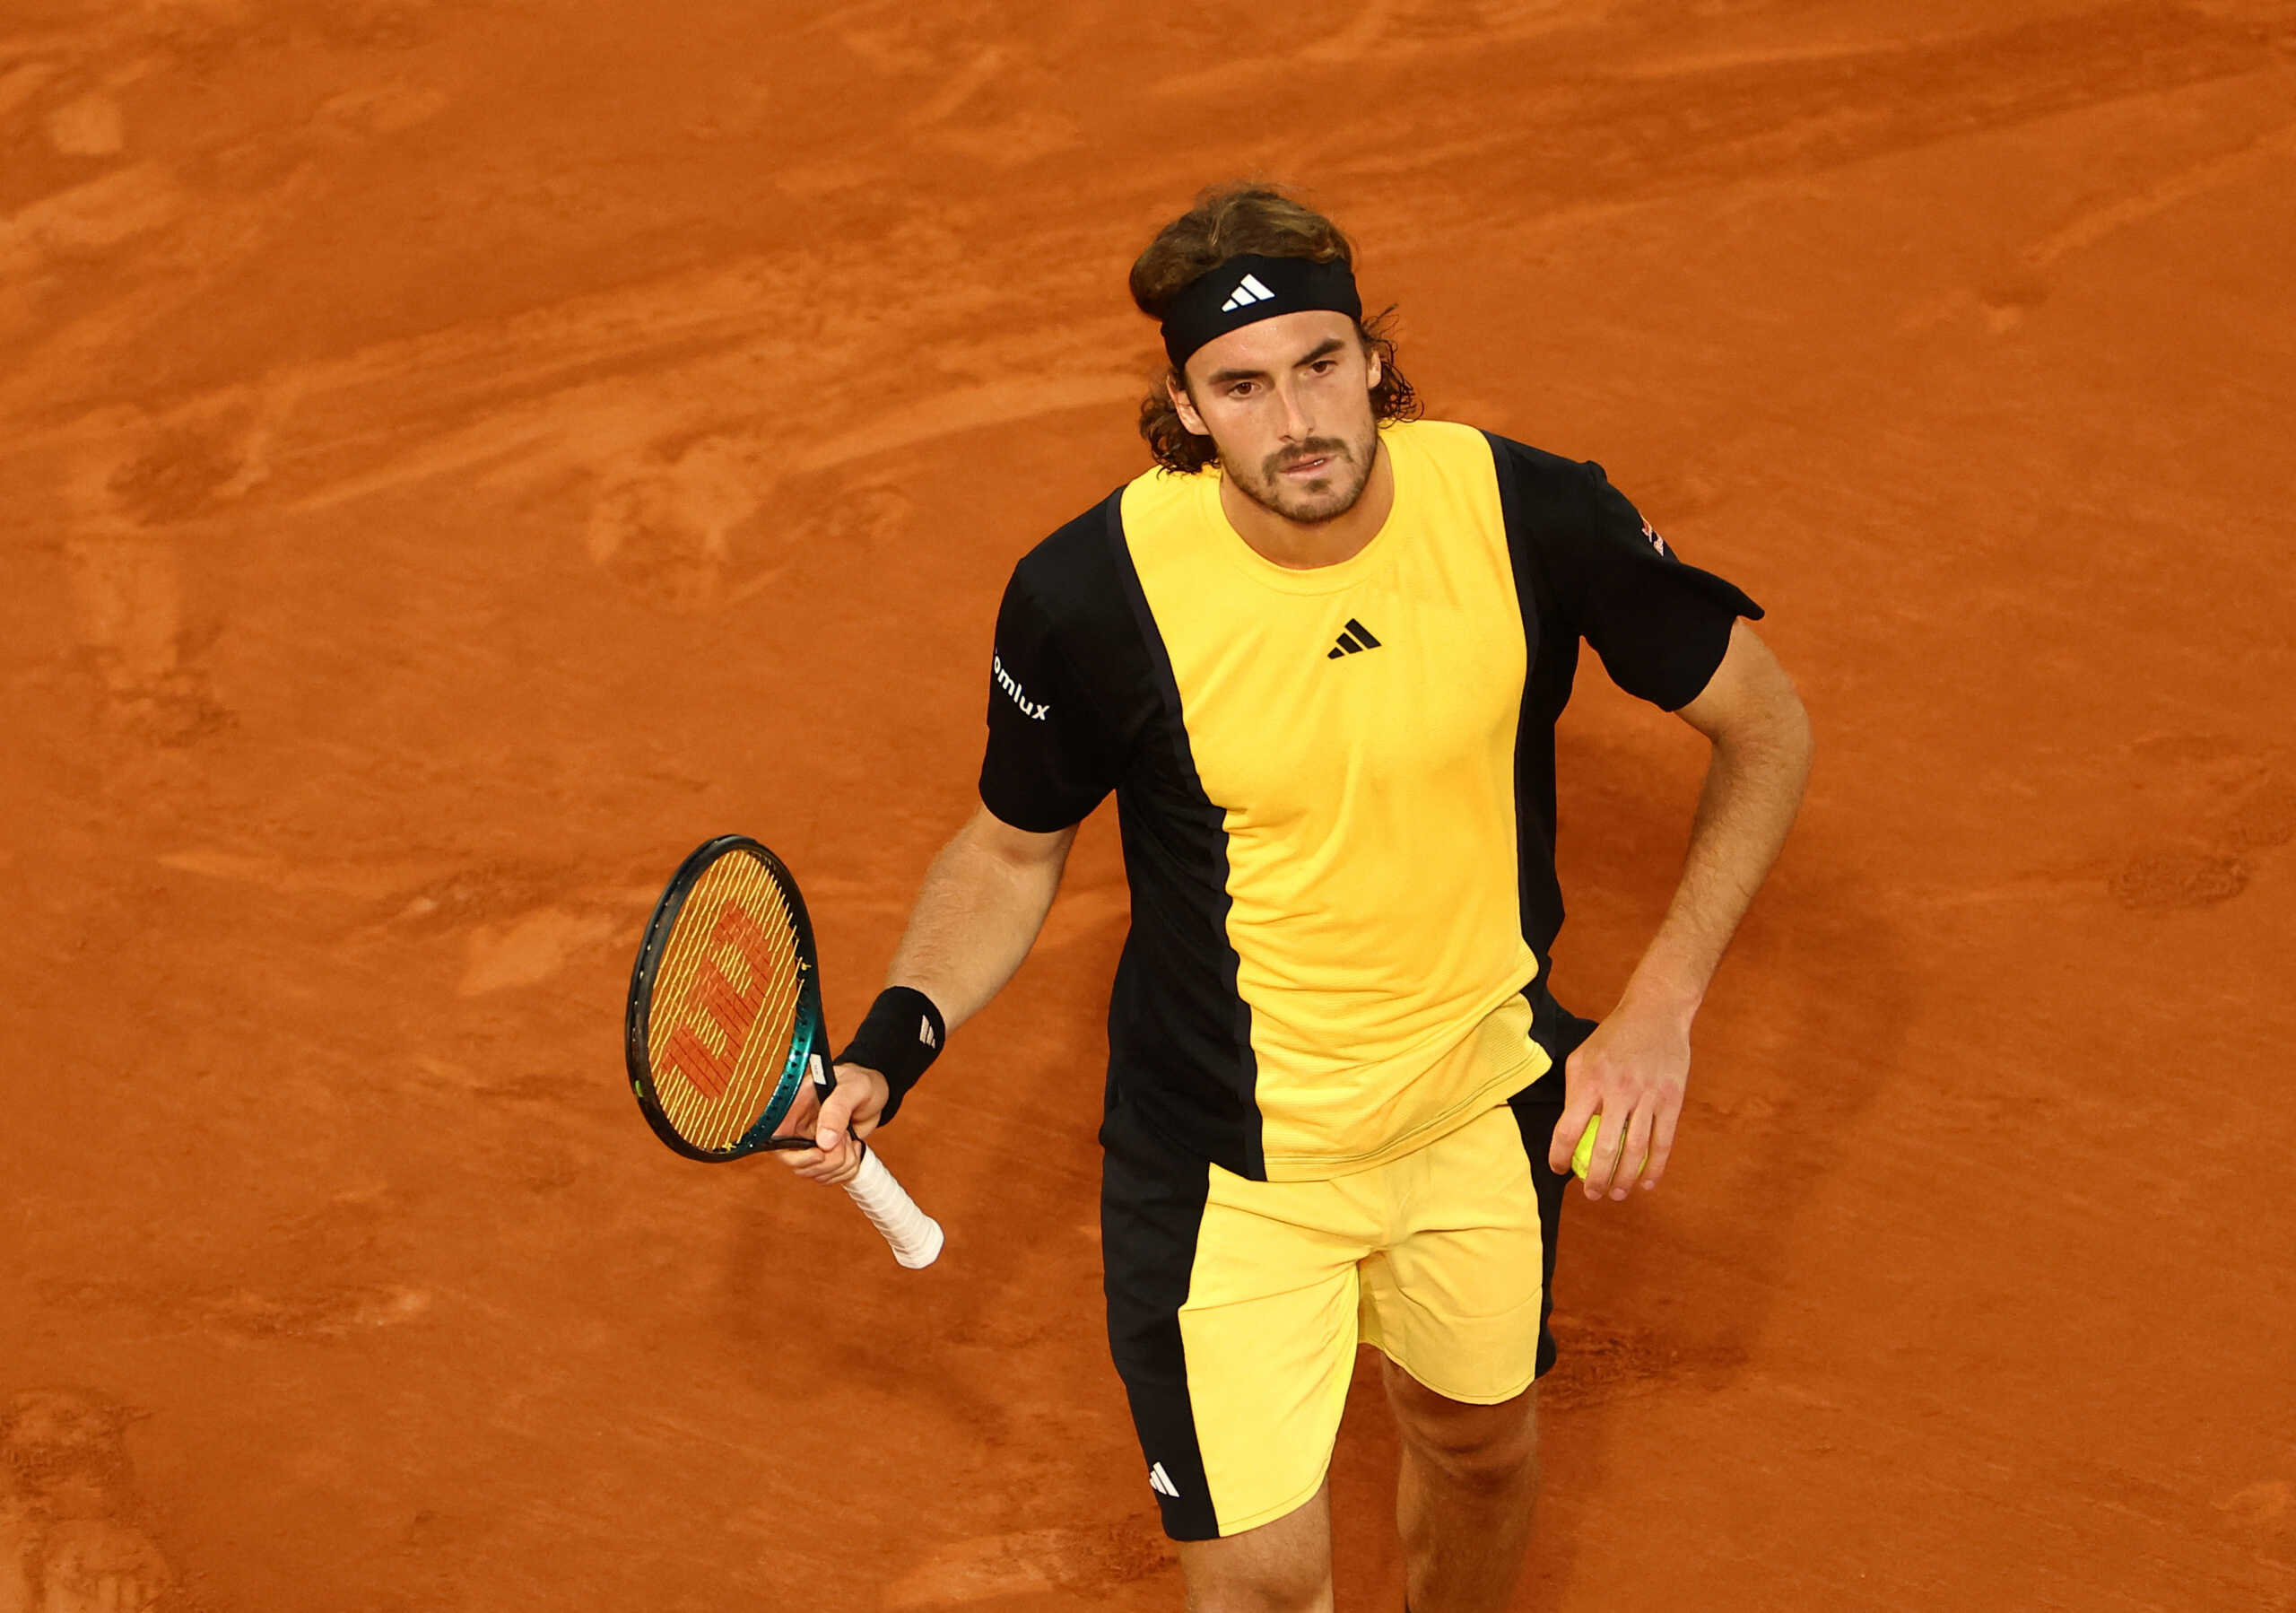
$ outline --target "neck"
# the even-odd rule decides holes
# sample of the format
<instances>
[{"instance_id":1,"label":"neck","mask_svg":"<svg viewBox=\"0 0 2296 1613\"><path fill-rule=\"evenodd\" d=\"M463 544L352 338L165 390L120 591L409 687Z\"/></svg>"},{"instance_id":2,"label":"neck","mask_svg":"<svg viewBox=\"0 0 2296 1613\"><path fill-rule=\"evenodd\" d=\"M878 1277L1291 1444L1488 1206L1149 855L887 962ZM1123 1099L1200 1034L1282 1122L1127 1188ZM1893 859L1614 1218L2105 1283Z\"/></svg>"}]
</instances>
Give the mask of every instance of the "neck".
<instances>
[{"instance_id":1,"label":"neck","mask_svg":"<svg viewBox=\"0 0 2296 1613\"><path fill-rule=\"evenodd\" d=\"M1394 503L1393 475L1383 440L1374 434L1374 464L1362 493L1350 510L1326 523L1296 522L1262 505L1238 489L1231 479L1222 478L1219 491L1222 510L1231 526L1256 553L1281 567L1307 570L1339 563L1358 554L1381 531Z\"/></svg>"}]
</instances>

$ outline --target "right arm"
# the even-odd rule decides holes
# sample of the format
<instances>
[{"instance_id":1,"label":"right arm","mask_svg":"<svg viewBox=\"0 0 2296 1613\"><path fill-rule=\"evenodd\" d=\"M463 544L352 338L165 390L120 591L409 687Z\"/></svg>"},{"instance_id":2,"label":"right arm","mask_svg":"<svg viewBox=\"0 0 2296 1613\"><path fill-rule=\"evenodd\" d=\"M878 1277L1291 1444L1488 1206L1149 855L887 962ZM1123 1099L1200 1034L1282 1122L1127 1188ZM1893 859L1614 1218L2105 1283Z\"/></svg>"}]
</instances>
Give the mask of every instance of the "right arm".
<instances>
[{"instance_id":1,"label":"right arm","mask_svg":"<svg viewBox=\"0 0 2296 1613\"><path fill-rule=\"evenodd\" d=\"M907 985L932 998L951 1031L982 1009L1016 972L1032 946L1052 903L1076 827L1040 834L1013 827L996 817L981 806L937 856L928 871L888 973L887 986Z\"/></svg>"},{"instance_id":2,"label":"right arm","mask_svg":"<svg viewBox=\"0 0 2296 1613\"><path fill-rule=\"evenodd\" d=\"M928 871L888 973L886 986L906 986L929 996L951 1032L986 1006L1019 969L1042 928L1076 832L1073 826L1045 834L1005 824L983 806L943 849ZM874 1129L891 1093L883 1075L857 1065L839 1065L835 1089L817 1117L817 1149L779 1154L802 1177L831 1183L848 1181L859 1168L860 1152L847 1131L864 1138Z\"/></svg>"},{"instance_id":3,"label":"right arm","mask_svg":"<svg viewBox=\"0 0 2296 1613\"><path fill-rule=\"evenodd\" d=\"M949 1032L980 1010L1016 972L1035 942L1056 893L1076 827L1117 785L1120 745L1089 682L1077 676L1061 641L1091 629L1062 628L1081 598L1088 605L1108 590L1075 576L1077 559L1100 554L1102 518L1093 513L1071 523L1019 562L1000 602L987 696L987 744L980 777L980 807L934 859L887 975L886 989L921 992ZM882 1070L840 1062L834 1089L813 1118L816 1148L780 1155L808 1179L841 1184L857 1173L863 1154L856 1142L882 1124L892 1088ZM916 1007L915 999L879 998L887 1013L873 1028L869 1018L847 1051L866 1044L865 1057L910 1070L908 1048L893 1049L892 1016ZM1048 593L1070 609L1047 606Z\"/></svg>"}]
</instances>

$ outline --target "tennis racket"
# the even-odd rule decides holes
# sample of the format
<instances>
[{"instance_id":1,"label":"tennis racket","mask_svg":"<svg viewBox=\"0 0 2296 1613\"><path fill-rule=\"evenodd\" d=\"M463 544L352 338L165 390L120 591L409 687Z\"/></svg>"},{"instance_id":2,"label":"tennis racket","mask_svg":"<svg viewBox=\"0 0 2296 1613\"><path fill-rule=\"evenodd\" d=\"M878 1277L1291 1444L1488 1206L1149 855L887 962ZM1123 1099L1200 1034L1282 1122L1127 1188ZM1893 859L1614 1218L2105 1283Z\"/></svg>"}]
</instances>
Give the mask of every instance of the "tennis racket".
<instances>
[{"instance_id":1,"label":"tennis racket","mask_svg":"<svg viewBox=\"0 0 2296 1613\"><path fill-rule=\"evenodd\" d=\"M663 1142L687 1158L717 1164L762 1151L813 1147L813 1129L792 1119L806 1083L824 1100L834 1087L813 931L794 877L774 853L752 838L725 834L700 845L679 868L652 912L633 969L626 1021L626 1058L630 1080L645 1119ZM846 1190L886 1239L902 1267L929 1266L943 1248L943 1228L921 1212L873 1151L861 1144L861 1164Z\"/></svg>"}]
</instances>

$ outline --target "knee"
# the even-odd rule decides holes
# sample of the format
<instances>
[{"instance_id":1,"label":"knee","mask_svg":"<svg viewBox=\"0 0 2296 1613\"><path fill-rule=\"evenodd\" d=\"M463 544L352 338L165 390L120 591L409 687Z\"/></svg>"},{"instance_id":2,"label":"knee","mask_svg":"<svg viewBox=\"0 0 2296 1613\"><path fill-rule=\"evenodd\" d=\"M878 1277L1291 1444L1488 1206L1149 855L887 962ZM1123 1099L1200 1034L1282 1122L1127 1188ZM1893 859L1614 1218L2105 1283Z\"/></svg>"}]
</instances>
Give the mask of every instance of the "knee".
<instances>
[{"instance_id":1,"label":"knee","mask_svg":"<svg viewBox=\"0 0 2296 1613\"><path fill-rule=\"evenodd\" d=\"M1413 1382L1391 1395L1402 1440L1416 1458L1439 1470L1453 1483L1470 1489L1500 1493L1524 1482L1535 1474L1537 1451L1535 1391L1492 1407L1452 1402Z\"/></svg>"},{"instance_id":2,"label":"knee","mask_svg":"<svg viewBox=\"0 0 2296 1613\"><path fill-rule=\"evenodd\" d=\"M1413 1442L1414 1452L1443 1473L1453 1485L1465 1490L1496 1495L1513 1490L1535 1478L1536 1464L1535 1435L1531 1432L1509 1428L1478 1439Z\"/></svg>"},{"instance_id":3,"label":"knee","mask_svg":"<svg viewBox=\"0 0 2296 1613\"><path fill-rule=\"evenodd\" d=\"M1186 1574L1188 1613L1329 1613L1333 1602L1328 1560L1318 1565L1255 1563L1207 1572L1193 1568Z\"/></svg>"},{"instance_id":4,"label":"knee","mask_svg":"<svg viewBox=\"0 0 2296 1613\"><path fill-rule=\"evenodd\" d=\"M1329 1613L1332 1607L1331 1556L1327 1488L1320 1488L1307 1504L1269 1523L1220 1539L1180 1543L1178 1554L1187 1588L1189 1613Z\"/></svg>"},{"instance_id":5,"label":"knee","mask_svg":"<svg viewBox=\"0 0 2296 1613\"><path fill-rule=\"evenodd\" d=\"M1328 1574L1311 1580L1297 1577L1231 1579L1212 1585L1188 1587L1187 1613L1329 1613L1333 1604Z\"/></svg>"}]
</instances>

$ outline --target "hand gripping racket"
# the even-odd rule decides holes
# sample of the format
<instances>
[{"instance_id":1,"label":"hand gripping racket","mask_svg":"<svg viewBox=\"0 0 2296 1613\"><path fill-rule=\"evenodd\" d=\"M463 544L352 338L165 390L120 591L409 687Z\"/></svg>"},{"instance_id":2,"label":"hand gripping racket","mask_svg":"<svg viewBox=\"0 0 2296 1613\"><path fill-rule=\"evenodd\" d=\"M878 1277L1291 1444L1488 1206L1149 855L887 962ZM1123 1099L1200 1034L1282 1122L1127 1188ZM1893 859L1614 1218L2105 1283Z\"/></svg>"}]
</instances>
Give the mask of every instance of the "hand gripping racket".
<instances>
[{"instance_id":1,"label":"hand gripping racket","mask_svg":"<svg viewBox=\"0 0 2296 1613\"><path fill-rule=\"evenodd\" d=\"M813 933L795 879L776 855L752 838L726 834L702 844L676 870L649 919L633 970L626 1021L626 1058L631 1083L646 1120L665 1145L689 1158L714 1164L760 1151L813 1147L812 1129L797 1130L790 1116L808 1079L823 1100L834 1087ZM862 1144L860 1170L846 1190L886 1238L900 1265L914 1269L930 1265L943 1249L943 1228L921 1212L873 1151Z\"/></svg>"}]
</instances>

